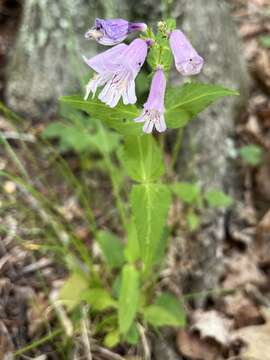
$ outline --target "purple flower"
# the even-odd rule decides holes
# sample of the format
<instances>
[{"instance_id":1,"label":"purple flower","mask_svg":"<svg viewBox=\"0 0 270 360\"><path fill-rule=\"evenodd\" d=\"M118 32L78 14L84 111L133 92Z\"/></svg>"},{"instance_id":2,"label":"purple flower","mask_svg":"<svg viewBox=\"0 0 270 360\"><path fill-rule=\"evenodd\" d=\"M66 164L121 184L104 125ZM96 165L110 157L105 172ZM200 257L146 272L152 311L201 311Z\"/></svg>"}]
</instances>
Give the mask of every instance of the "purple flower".
<instances>
[{"instance_id":1,"label":"purple flower","mask_svg":"<svg viewBox=\"0 0 270 360\"><path fill-rule=\"evenodd\" d=\"M167 129L164 117L164 112L165 110L164 105L164 101L166 86L166 79L163 71L160 67L155 73L152 80L150 91L147 101L144 105L144 109L142 115L134 120L136 122L145 122L143 129L144 133L151 133L154 127L155 127L158 132L163 132Z\"/></svg>"},{"instance_id":2,"label":"purple flower","mask_svg":"<svg viewBox=\"0 0 270 360\"><path fill-rule=\"evenodd\" d=\"M96 73L86 86L86 94L84 99L86 100L92 91L94 96L98 87L105 85L99 95L99 99L111 107L115 107L122 96L124 104L132 104L136 103L135 84L135 79L145 60L147 53L147 45L145 41L141 39L134 39L130 45L120 44L88 60L84 58L86 62Z\"/></svg>"},{"instance_id":3,"label":"purple flower","mask_svg":"<svg viewBox=\"0 0 270 360\"><path fill-rule=\"evenodd\" d=\"M187 76L199 74L202 69L204 62L203 58L200 56L198 54L184 34L179 30L174 30L170 35L169 41L171 49L173 53L175 61L175 65L177 69L182 75Z\"/></svg>"},{"instance_id":4,"label":"purple flower","mask_svg":"<svg viewBox=\"0 0 270 360\"><path fill-rule=\"evenodd\" d=\"M95 26L86 32L85 37L87 39L95 39L99 43L105 45L114 45L119 43L123 41L127 37L130 32L139 31L144 31L147 29L147 25L143 23L130 23L123 19L111 19L105 20L97 18L95 22Z\"/></svg>"},{"instance_id":5,"label":"purple flower","mask_svg":"<svg viewBox=\"0 0 270 360\"><path fill-rule=\"evenodd\" d=\"M107 77L103 75L110 71L113 67L112 60L116 62L118 58L122 55L123 52L128 46L124 44L119 44L102 53L99 54L89 59L87 59L84 55L83 58L87 65L91 67L96 73L92 79L91 78L86 87L86 92L84 100L87 100L91 92L93 93L92 99L94 97L98 87L104 85L106 82Z\"/></svg>"}]
</instances>

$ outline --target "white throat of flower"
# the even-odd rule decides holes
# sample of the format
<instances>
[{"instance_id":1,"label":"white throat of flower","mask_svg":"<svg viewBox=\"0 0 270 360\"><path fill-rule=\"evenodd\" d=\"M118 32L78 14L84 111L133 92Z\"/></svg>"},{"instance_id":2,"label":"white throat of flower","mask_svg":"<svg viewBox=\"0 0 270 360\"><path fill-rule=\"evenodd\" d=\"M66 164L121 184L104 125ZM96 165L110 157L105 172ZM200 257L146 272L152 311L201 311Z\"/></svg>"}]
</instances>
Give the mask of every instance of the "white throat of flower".
<instances>
[{"instance_id":1,"label":"white throat of flower","mask_svg":"<svg viewBox=\"0 0 270 360\"><path fill-rule=\"evenodd\" d=\"M135 122L143 122L145 123L143 129L144 133L152 133L154 126L158 132L162 132L166 130L166 125L163 113L155 109L147 109L145 110L144 110L142 115L139 118L135 119Z\"/></svg>"}]
</instances>

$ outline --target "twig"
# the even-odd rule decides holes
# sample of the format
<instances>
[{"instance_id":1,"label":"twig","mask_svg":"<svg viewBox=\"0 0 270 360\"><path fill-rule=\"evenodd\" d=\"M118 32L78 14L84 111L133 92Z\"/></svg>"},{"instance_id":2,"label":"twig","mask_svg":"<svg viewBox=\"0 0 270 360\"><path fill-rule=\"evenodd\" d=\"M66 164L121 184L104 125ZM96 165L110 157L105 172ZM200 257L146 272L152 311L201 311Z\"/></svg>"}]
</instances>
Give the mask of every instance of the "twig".
<instances>
[{"instance_id":1,"label":"twig","mask_svg":"<svg viewBox=\"0 0 270 360\"><path fill-rule=\"evenodd\" d=\"M88 306L86 305L82 307L82 318L81 322L82 336L82 340L85 350L85 354L88 360L92 360L90 337L91 336L90 329L90 322L88 316Z\"/></svg>"},{"instance_id":2,"label":"twig","mask_svg":"<svg viewBox=\"0 0 270 360\"><path fill-rule=\"evenodd\" d=\"M23 354L24 353L37 348L41 345L45 343L62 334L62 329L56 329L40 339L35 341L28 345L14 352L14 354L13 354L15 357Z\"/></svg>"},{"instance_id":3,"label":"twig","mask_svg":"<svg viewBox=\"0 0 270 360\"><path fill-rule=\"evenodd\" d=\"M72 323L68 317L61 303L63 303L62 302L58 300L58 294L59 294L57 290L53 290L50 295L50 297L49 297L53 307L55 310L62 324L64 329L67 336L70 337L72 336L74 331Z\"/></svg>"},{"instance_id":4,"label":"twig","mask_svg":"<svg viewBox=\"0 0 270 360\"><path fill-rule=\"evenodd\" d=\"M24 267L21 272L22 274L26 274L32 272L36 272L34 271L39 270L47 267L53 264L53 261L51 259L41 258L41 259L34 263Z\"/></svg>"},{"instance_id":5,"label":"twig","mask_svg":"<svg viewBox=\"0 0 270 360\"><path fill-rule=\"evenodd\" d=\"M138 324L140 334L143 347L144 353L144 360L151 360L151 351L145 334L145 330L143 326L140 324Z\"/></svg>"},{"instance_id":6,"label":"twig","mask_svg":"<svg viewBox=\"0 0 270 360\"><path fill-rule=\"evenodd\" d=\"M2 243L6 246L10 244L16 236L17 232L17 229L18 225L16 220L11 216L7 216L6 220L7 226L4 227L7 229L7 236L3 239Z\"/></svg>"},{"instance_id":7,"label":"twig","mask_svg":"<svg viewBox=\"0 0 270 360\"><path fill-rule=\"evenodd\" d=\"M34 143L36 141L35 137L31 134L24 133L20 133L9 131L5 131L7 132L2 132L1 135L4 139L9 140L17 140Z\"/></svg>"},{"instance_id":8,"label":"twig","mask_svg":"<svg viewBox=\"0 0 270 360\"><path fill-rule=\"evenodd\" d=\"M110 360L125 360L125 358L124 358L118 354L115 353L105 348L95 345L94 344L93 349L96 352L98 352L105 357Z\"/></svg>"},{"instance_id":9,"label":"twig","mask_svg":"<svg viewBox=\"0 0 270 360\"><path fill-rule=\"evenodd\" d=\"M9 262L12 258L12 255L8 254L7 254L1 258L0 261L0 272L1 270L5 264Z\"/></svg>"}]
</instances>

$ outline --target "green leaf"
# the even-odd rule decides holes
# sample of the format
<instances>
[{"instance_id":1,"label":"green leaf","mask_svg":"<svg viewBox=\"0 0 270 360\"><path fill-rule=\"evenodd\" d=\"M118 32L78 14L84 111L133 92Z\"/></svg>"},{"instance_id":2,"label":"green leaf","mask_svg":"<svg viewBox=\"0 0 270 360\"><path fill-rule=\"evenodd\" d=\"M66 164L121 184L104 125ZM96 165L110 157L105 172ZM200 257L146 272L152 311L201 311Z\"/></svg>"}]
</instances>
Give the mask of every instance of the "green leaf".
<instances>
[{"instance_id":1,"label":"green leaf","mask_svg":"<svg viewBox=\"0 0 270 360\"><path fill-rule=\"evenodd\" d=\"M109 348L112 348L116 346L120 341L120 334L118 330L114 330L112 331L111 331L105 336L104 341L104 345Z\"/></svg>"},{"instance_id":2,"label":"green leaf","mask_svg":"<svg viewBox=\"0 0 270 360\"><path fill-rule=\"evenodd\" d=\"M148 94L151 82L150 80L149 73L143 70L141 70L136 79L136 91L137 97L139 97L144 94Z\"/></svg>"},{"instance_id":3,"label":"green leaf","mask_svg":"<svg viewBox=\"0 0 270 360\"><path fill-rule=\"evenodd\" d=\"M101 154L104 153L110 153L117 149L119 145L120 141L120 135L114 132L110 131L106 129L105 128L101 130L102 129L98 128L97 132L93 134L91 134L91 145L97 149L98 149Z\"/></svg>"},{"instance_id":4,"label":"green leaf","mask_svg":"<svg viewBox=\"0 0 270 360\"><path fill-rule=\"evenodd\" d=\"M154 70L157 68L159 55L160 53L160 49L159 45L158 45L154 44L156 45L150 47L147 58L147 62L151 69Z\"/></svg>"},{"instance_id":5,"label":"green leaf","mask_svg":"<svg viewBox=\"0 0 270 360\"><path fill-rule=\"evenodd\" d=\"M144 263L145 271L147 274L155 262L161 238L162 237L168 214L169 207L171 202L171 195L169 190L165 185L157 184L145 184L133 186L131 197L132 214L135 221L140 247L141 257Z\"/></svg>"},{"instance_id":6,"label":"green leaf","mask_svg":"<svg viewBox=\"0 0 270 360\"><path fill-rule=\"evenodd\" d=\"M233 204L233 199L222 191L218 190L211 190L206 193L205 197L207 201L209 206L215 208L226 208Z\"/></svg>"},{"instance_id":7,"label":"green leaf","mask_svg":"<svg viewBox=\"0 0 270 360\"><path fill-rule=\"evenodd\" d=\"M125 143L123 148L119 153L120 160L121 160L129 176L134 180L140 182L151 182L155 180L159 179L164 172L164 165L161 151L159 147L154 139L151 135L146 135L142 136L129 136L125 138Z\"/></svg>"},{"instance_id":8,"label":"green leaf","mask_svg":"<svg viewBox=\"0 0 270 360\"><path fill-rule=\"evenodd\" d=\"M106 333L111 332L111 331L116 329L118 324L117 321L117 316L116 312L111 312L113 313L106 313L106 316L101 317L97 323L95 323L95 327L94 332L95 330L95 334Z\"/></svg>"},{"instance_id":9,"label":"green leaf","mask_svg":"<svg viewBox=\"0 0 270 360\"><path fill-rule=\"evenodd\" d=\"M185 126L189 121L208 106L217 100L225 96L234 96L239 95L237 91L233 90L227 89L218 85L207 84L199 83L187 83L182 86L174 88L168 89L166 97L166 121L169 128L176 128Z\"/></svg>"},{"instance_id":10,"label":"green leaf","mask_svg":"<svg viewBox=\"0 0 270 360\"><path fill-rule=\"evenodd\" d=\"M179 323L172 314L162 307L161 307L157 305L149 305L144 311L144 316L145 320L153 326L155 327L170 326L177 326L180 324Z\"/></svg>"},{"instance_id":11,"label":"green leaf","mask_svg":"<svg viewBox=\"0 0 270 360\"><path fill-rule=\"evenodd\" d=\"M134 221L131 221L131 222L128 227L127 231L128 233L127 244L124 251L126 259L131 263L135 263L139 258L140 254L140 250L139 246L137 233Z\"/></svg>"},{"instance_id":12,"label":"green leaf","mask_svg":"<svg viewBox=\"0 0 270 360\"><path fill-rule=\"evenodd\" d=\"M95 143L93 147L93 140L92 142L93 137L86 131L81 131L83 130L70 126L72 127L68 127L63 131L62 132L60 138L60 147L62 151L71 150L73 150L79 153L86 151L91 151L96 150L96 148Z\"/></svg>"},{"instance_id":13,"label":"green leaf","mask_svg":"<svg viewBox=\"0 0 270 360\"><path fill-rule=\"evenodd\" d=\"M144 40L150 39L155 40L156 37L154 31L153 33L153 29L149 26L148 26L146 31L142 36L141 34L141 38L146 39Z\"/></svg>"},{"instance_id":14,"label":"green leaf","mask_svg":"<svg viewBox=\"0 0 270 360\"><path fill-rule=\"evenodd\" d=\"M108 126L116 130L120 133L126 135L140 135L142 132L142 128L141 124L135 123L133 120L140 115L140 110L134 105L124 105L123 103L119 103L115 108L111 108L96 98L85 101L79 96L65 96L60 98L61 103L62 103L78 110L81 110L86 112L93 117L105 122L107 126Z\"/></svg>"},{"instance_id":15,"label":"green leaf","mask_svg":"<svg viewBox=\"0 0 270 360\"><path fill-rule=\"evenodd\" d=\"M190 211L187 215L187 223L190 230L191 231L195 231L199 228L200 224L200 220L198 216L192 211Z\"/></svg>"},{"instance_id":16,"label":"green leaf","mask_svg":"<svg viewBox=\"0 0 270 360\"><path fill-rule=\"evenodd\" d=\"M184 310L182 306L179 302L176 297L169 293L164 293L157 298L154 304L147 307L144 311L144 317L149 323L155 327L170 326L185 326L186 322L186 315Z\"/></svg>"},{"instance_id":17,"label":"green leaf","mask_svg":"<svg viewBox=\"0 0 270 360\"><path fill-rule=\"evenodd\" d=\"M172 314L184 325L186 320L186 316L185 312L183 308L183 304L172 294L168 292L165 292L158 296L156 300L155 299L155 304L164 308L165 308Z\"/></svg>"},{"instance_id":18,"label":"green leaf","mask_svg":"<svg viewBox=\"0 0 270 360\"><path fill-rule=\"evenodd\" d=\"M165 72L169 71L172 63L173 57L172 53L168 44L168 42L167 41L167 46L163 46L162 51L160 58L160 63L162 66Z\"/></svg>"},{"instance_id":19,"label":"green leaf","mask_svg":"<svg viewBox=\"0 0 270 360\"><path fill-rule=\"evenodd\" d=\"M189 204L195 203L200 197L201 189L199 185L195 183L182 182L178 182L178 183L172 185L172 189L175 194L179 196L181 200Z\"/></svg>"},{"instance_id":20,"label":"green leaf","mask_svg":"<svg viewBox=\"0 0 270 360\"><path fill-rule=\"evenodd\" d=\"M261 35L259 38L259 42L262 47L266 48L270 48L270 36L268 35Z\"/></svg>"},{"instance_id":21,"label":"green leaf","mask_svg":"<svg viewBox=\"0 0 270 360\"><path fill-rule=\"evenodd\" d=\"M119 327L121 333L126 334L129 330L135 318L138 309L139 303L140 290L139 285L139 274L135 267L131 265L125 265L122 271L122 278L120 292L118 311L118 315Z\"/></svg>"},{"instance_id":22,"label":"green leaf","mask_svg":"<svg viewBox=\"0 0 270 360\"><path fill-rule=\"evenodd\" d=\"M61 136L62 131L65 131L67 127L67 125L62 123L63 122L58 121L50 124L46 127L42 133L42 136L47 139L48 138L52 138Z\"/></svg>"},{"instance_id":23,"label":"green leaf","mask_svg":"<svg viewBox=\"0 0 270 360\"><path fill-rule=\"evenodd\" d=\"M133 323L128 332L125 336L124 338L130 345L134 345L138 344L140 336L138 329L135 323Z\"/></svg>"},{"instance_id":24,"label":"green leaf","mask_svg":"<svg viewBox=\"0 0 270 360\"><path fill-rule=\"evenodd\" d=\"M167 28L170 33L172 31L175 30L176 26L176 20L172 18L170 18L165 21L166 23Z\"/></svg>"},{"instance_id":25,"label":"green leaf","mask_svg":"<svg viewBox=\"0 0 270 360\"><path fill-rule=\"evenodd\" d=\"M97 311L101 311L105 310L109 308L116 308L117 306L117 302L113 299L109 293L109 292L104 289L100 288L92 288L83 292L81 296L83 301L84 300L90 305L93 310Z\"/></svg>"},{"instance_id":26,"label":"green leaf","mask_svg":"<svg viewBox=\"0 0 270 360\"><path fill-rule=\"evenodd\" d=\"M116 275L113 281L112 286L112 293L114 297L118 299L120 294L121 285L122 281L122 273L118 273L118 275Z\"/></svg>"},{"instance_id":27,"label":"green leaf","mask_svg":"<svg viewBox=\"0 0 270 360\"><path fill-rule=\"evenodd\" d=\"M262 150L259 146L252 144L254 145L249 145L241 147L239 151L239 153L242 158L248 165L255 166L259 165L262 161Z\"/></svg>"},{"instance_id":28,"label":"green leaf","mask_svg":"<svg viewBox=\"0 0 270 360\"><path fill-rule=\"evenodd\" d=\"M70 277L66 280L65 280L64 284L60 290L58 299L63 302L63 305L65 305L69 311L76 307L83 299L82 298L82 292L88 287L88 283L84 277L77 273L74 273L70 275Z\"/></svg>"},{"instance_id":29,"label":"green leaf","mask_svg":"<svg viewBox=\"0 0 270 360\"><path fill-rule=\"evenodd\" d=\"M100 231L97 237L97 241L108 264L110 268L114 268L121 267L124 262L125 262L124 251L124 246L121 242L120 239L113 234L107 231Z\"/></svg>"},{"instance_id":30,"label":"green leaf","mask_svg":"<svg viewBox=\"0 0 270 360\"><path fill-rule=\"evenodd\" d=\"M160 34L161 39L159 41L158 37L159 43L155 43L155 45L151 47L147 58L147 61L152 70L156 70L159 65L162 65L165 72L170 70L171 65L172 61L172 53L170 49L169 44L167 39L162 39L162 34Z\"/></svg>"},{"instance_id":31,"label":"green leaf","mask_svg":"<svg viewBox=\"0 0 270 360\"><path fill-rule=\"evenodd\" d=\"M43 133L43 137L47 139L54 138L60 138L60 147L62 151L73 150L80 153L85 151L90 152L97 151L101 153L109 153L115 150L118 146L120 141L120 137L117 133L106 130L101 131L99 128L94 132L84 126L75 124L64 124L60 122L56 122L51 124L45 129Z\"/></svg>"},{"instance_id":32,"label":"green leaf","mask_svg":"<svg viewBox=\"0 0 270 360\"><path fill-rule=\"evenodd\" d=\"M165 257L167 242L167 240L170 234L170 230L168 226L165 223L164 231L163 229L162 235L154 250L153 257L152 255L153 261L153 265L159 265L160 268L163 264L165 260L166 255Z\"/></svg>"}]
</instances>

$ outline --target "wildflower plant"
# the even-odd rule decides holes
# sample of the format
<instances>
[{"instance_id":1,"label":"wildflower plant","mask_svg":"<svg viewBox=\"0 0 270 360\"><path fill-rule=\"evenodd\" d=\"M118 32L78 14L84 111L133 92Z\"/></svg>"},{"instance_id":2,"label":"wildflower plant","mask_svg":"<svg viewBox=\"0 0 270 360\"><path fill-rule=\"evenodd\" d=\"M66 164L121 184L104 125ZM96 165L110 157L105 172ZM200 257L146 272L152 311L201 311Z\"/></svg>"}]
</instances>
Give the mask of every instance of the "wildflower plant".
<instances>
[{"instance_id":1,"label":"wildflower plant","mask_svg":"<svg viewBox=\"0 0 270 360\"><path fill-rule=\"evenodd\" d=\"M156 294L156 285L162 268L169 230L167 223L168 212L172 201L172 196L179 196L188 206L187 216L192 231L198 227L197 209L201 209L204 200L198 185L185 183L171 184L162 180L165 170L163 155L159 142L159 133L163 133L168 129L184 128L194 117L208 106L223 97L237 95L236 91L217 85L195 82L189 78L183 85L172 88L169 84L169 72L174 65L180 78L198 75L203 69L204 60L194 48L183 32L177 29L174 19L158 22L156 33L144 23L131 23L122 19L107 20L97 19L95 24L85 35L86 39L92 39L110 48L91 58L83 57L86 64L93 72L87 85L84 97L78 96L62 97L61 102L74 109L86 112L98 123L100 132L104 134L101 125L111 129L122 136L116 153L119 162L133 183L128 199L128 204L124 204L118 190L114 193L122 221L123 241L109 231L99 230L92 232L105 260L104 274L100 275L93 264L89 271L87 285L83 282L79 299L89 303L91 313L99 319L100 323L96 331L104 335L104 341L107 346L113 346L124 340L135 345L139 340L138 324L150 325L155 328L163 326L185 326L185 315L181 301L170 293ZM147 99L143 106L138 105L136 90L136 78L143 66L149 73L151 84ZM224 199L224 194L215 191L215 203L225 207L231 204L228 198ZM67 288L79 287L78 279L73 276L62 292L63 299ZM130 33L140 34L128 44L123 43ZM105 142L109 140L104 136L99 139ZM111 159L106 155L109 168ZM94 257L90 260L95 263Z\"/></svg>"}]
</instances>

